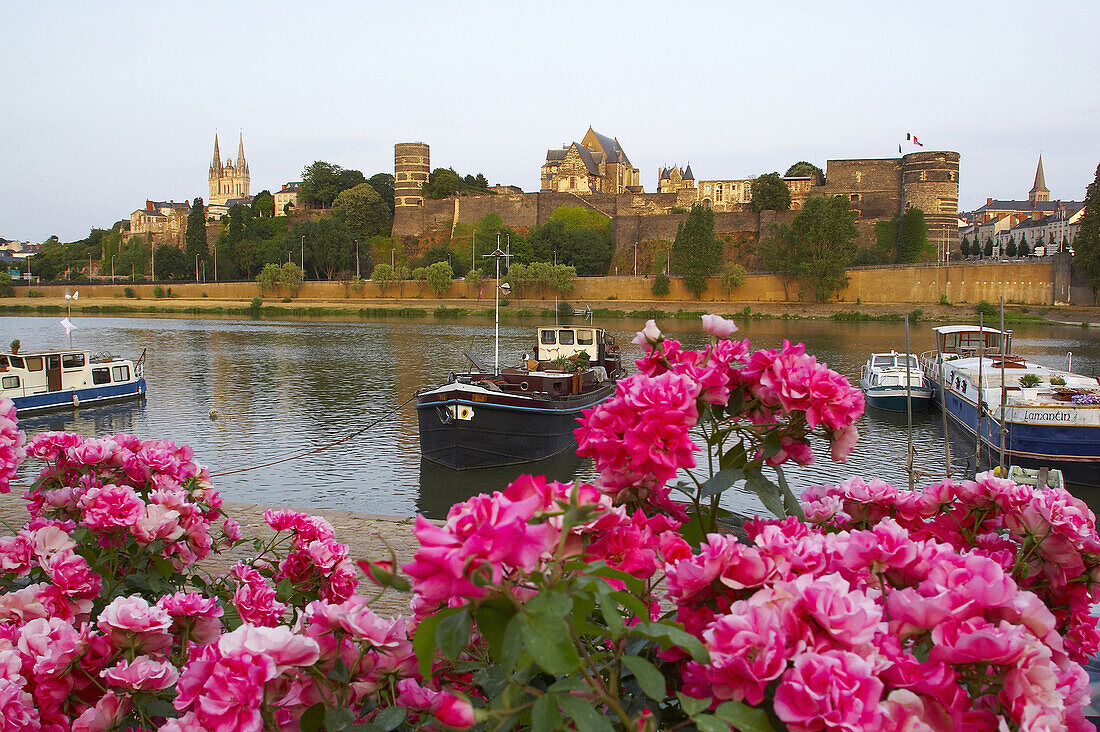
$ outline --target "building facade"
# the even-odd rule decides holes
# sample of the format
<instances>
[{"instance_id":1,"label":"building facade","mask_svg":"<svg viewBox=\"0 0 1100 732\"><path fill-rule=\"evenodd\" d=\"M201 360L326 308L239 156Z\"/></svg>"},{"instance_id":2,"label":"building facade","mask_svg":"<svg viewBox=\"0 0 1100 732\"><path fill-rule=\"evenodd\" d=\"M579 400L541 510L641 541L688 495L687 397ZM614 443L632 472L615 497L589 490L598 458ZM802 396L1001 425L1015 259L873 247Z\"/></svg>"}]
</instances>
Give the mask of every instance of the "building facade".
<instances>
[{"instance_id":1,"label":"building facade","mask_svg":"<svg viewBox=\"0 0 1100 732\"><path fill-rule=\"evenodd\" d=\"M215 137L213 159L209 168L208 182L209 186L207 206L226 207L227 202L233 199L250 199L250 175L248 165L244 154L242 133L239 139L238 155L235 162L231 159L226 159L224 164L221 160L217 133Z\"/></svg>"},{"instance_id":2,"label":"building facade","mask_svg":"<svg viewBox=\"0 0 1100 732\"><path fill-rule=\"evenodd\" d=\"M144 208L132 212L130 216L130 235L147 234L154 235L160 244L169 241L178 241L186 230L187 218L190 211L190 204L186 202L162 201L147 200Z\"/></svg>"},{"instance_id":3,"label":"building facade","mask_svg":"<svg viewBox=\"0 0 1100 732\"><path fill-rule=\"evenodd\" d=\"M617 139L599 134L590 127L581 142L575 142L558 150L547 150L546 160L541 169L541 190L582 194L591 193L643 193L639 170L633 167Z\"/></svg>"},{"instance_id":4,"label":"building facade","mask_svg":"<svg viewBox=\"0 0 1100 732\"><path fill-rule=\"evenodd\" d=\"M291 209L296 209L300 208L300 182L286 182L279 191L273 194L274 202L274 216L280 216L287 215Z\"/></svg>"}]
</instances>

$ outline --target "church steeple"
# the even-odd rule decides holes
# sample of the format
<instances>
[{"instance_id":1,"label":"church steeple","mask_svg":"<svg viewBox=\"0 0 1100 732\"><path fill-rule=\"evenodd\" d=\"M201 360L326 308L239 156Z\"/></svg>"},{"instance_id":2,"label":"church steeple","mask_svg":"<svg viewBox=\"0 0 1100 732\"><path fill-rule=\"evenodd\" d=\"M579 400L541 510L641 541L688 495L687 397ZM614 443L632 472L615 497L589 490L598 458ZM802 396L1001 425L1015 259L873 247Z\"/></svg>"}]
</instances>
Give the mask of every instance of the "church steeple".
<instances>
[{"instance_id":1,"label":"church steeple","mask_svg":"<svg viewBox=\"0 0 1100 732\"><path fill-rule=\"evenodd\" d=\"M1050 199L1050 192L1045 183L1041 154L1040 153L1033 187L1029 193L1029 199L1032 203L1041 202L1048 202Z\"/></svg>"},{"instance_id":2,"label":"church steeple","mask_svg":"<svg viewBox=\"0 0 1100 732\"><path fill-rule=\"evenodd\" d=\"M247 174L248 170L245 158L243 144L243 132L240 133L239 142L238 153L236 161L236 167L239 173Z\"/></svg>"},{"instance_id":3,"label":"church steeple","mask_svg":"<svg viewBox=\"0 0 1100 732\"><path fill-rule=\"evenodd\" d=\"M213 159L210 168L210 176L212 177L216 175L220 176L222 165L220 155L218 137L216 132L213 155Z\"/></svg>"}]
</instances>

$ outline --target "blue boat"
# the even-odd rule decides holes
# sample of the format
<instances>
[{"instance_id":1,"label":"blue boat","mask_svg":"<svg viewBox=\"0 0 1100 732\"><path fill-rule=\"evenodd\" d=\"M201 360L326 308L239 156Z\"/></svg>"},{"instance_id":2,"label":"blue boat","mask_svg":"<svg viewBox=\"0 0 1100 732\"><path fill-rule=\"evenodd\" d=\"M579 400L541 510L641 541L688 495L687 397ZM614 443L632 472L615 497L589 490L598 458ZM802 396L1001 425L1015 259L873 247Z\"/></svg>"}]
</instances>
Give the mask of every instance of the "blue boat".
<instances>
[{"instance_id":1,"label":"blue boat","mask_svg":"<svg viewBox=\"0 0 1100 732\"><path fill-rule=\"evenodd\" d=\"M142 397L146 394L146 382L144 378L145 350L136 361L116 358L109 354L69 349L67 350L0 354L0 398L12 399L19 414L85 407L95 404Z\"/></svg>"},{"instance_id":2,"label":"blue boat","mask_svg":"<svg viewBox=\"0 0 1100 732\"><path fill-rule=\"evenodd\" d=\"M906 355L892 351L888 353L872 353L867 363L862 367L860 381L867 405L881 410L897 412L907 412L911 403L912 412L926 409L932 401L932 389L924 377L915 355L908 355L908 367L906 363Z\"/></svg>"},{"instance_id":3,"label":"blue boat","mask_svg":"<svg viewBox=\"0 0 1100 732\"><path fill-rule=\"evenodd\" d=\"M921 355L921 366L933 389L933 397L952 420L974 437L983 454L996 462L1003 451L1005 463L1029 468L1059 468L1068 482L1084 485L1100 485L1100 381L1094 378L1048 367L1011 355L1011 332L976 326L958 325L935 328L937 349Z\"/></svg>"}]
</instances>

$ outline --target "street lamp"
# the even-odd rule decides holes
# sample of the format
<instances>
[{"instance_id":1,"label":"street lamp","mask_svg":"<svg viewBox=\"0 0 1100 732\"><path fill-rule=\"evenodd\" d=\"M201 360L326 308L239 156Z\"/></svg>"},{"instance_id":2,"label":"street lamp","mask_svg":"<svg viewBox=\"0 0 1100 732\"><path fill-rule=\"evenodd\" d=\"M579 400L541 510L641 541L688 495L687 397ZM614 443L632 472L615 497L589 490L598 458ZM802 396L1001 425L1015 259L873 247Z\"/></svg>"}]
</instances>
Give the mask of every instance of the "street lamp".
<instances>
[{"instance_id":1,"label":"street lamp","mask_svg":"<svg viewBox=\"0 0 1100 732\"><path fill-rule=\"evenodd\" d=\"M302 241L301 246L301 266L303 273L303 280L305 275L304 268L304 241L305 235L304 237L304 233L301 238Z\"/></svg>"},{"instance_id":2,"label":"street lamp","mask_svg":"<svg viewBox=\"0 0 1100 732\"><path fill-rule=\"evenodd\" d=\"M356 250L356 279L358 280L360 277L360 271L359 248L359 243L357 239L355 240Z\"/></svg>"},{"instance_id":3,"label":"street lamp","mask_svg":"<svg viewBox=\"0 0 1100 732\"><path fill-rule=\"evenodd\" d=\"M638 276L637 275L637 255L638 241L636 240L634 247L634 277Z\"/></svg>"}]
</instances>

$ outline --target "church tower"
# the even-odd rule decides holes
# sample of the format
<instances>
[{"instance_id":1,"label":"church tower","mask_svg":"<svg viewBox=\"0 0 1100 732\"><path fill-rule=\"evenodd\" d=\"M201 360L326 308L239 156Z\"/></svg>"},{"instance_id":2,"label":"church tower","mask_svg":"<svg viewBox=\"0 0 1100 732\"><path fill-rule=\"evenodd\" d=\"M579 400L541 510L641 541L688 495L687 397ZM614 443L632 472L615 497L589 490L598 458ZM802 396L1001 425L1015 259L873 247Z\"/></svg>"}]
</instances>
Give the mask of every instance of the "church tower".
<instances>
[{"instance_id":1,"label":"church tower","mask_svg":"<svg viewBox=\"0 0 1100 732\"><path fill-rule=\"evenodd\" d=\"M1029 199L1032 203L1043 202L1048 202L1050 199L1050 192L1045 183L1041 154L1040 154L1033 187L1029 193Z\"/></svg>"},{"instance_id":2,"label":"church tower","mask_svg":"<svg viewBox=\"0 0 1100 732\"><path fill-rule=\"evenodd\" d=\"M250 198L250 175L244 152L242 133L239 139L238 153L236 162L228 158L223 164L220 158L219 141L216 133L215 138L213 157L208 176L209 190L208 205L222 206L229 200L241 198Z\"/></svg>"}]
</instances>

